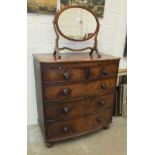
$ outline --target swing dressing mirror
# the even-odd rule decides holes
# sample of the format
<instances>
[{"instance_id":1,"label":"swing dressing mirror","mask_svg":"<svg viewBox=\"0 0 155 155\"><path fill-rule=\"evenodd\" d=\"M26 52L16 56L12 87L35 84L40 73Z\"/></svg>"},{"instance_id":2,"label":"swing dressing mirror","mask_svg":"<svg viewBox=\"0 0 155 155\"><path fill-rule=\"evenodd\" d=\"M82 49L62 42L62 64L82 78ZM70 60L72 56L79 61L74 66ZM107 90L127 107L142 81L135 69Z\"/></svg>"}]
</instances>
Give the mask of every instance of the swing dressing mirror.
<instances>
[{"instance_id":1,"label":"swing dressing mirror","mask_svg":"<svg viewBox=\"0 0 155 155\"><path fill-rule=\"evenodd\" d=\"M97 37L99 29L99 22L97 16L92 11L88 9L83 6L69 6L62 9L62 10L57 12L54 19L54 27L56 34L56 44L54 52L54 56L58 56L58 58L61 58L59 51L65 49L75 51L83 51L88 49L90 50L89 54L92 55L93 51L96 51L98 57L100 57L100 56L97 49ZM92 47L88 47L80 49L74 49L67 47L65 47L59 48L59 37L60 35L64 38L71 41L79 42L88 40L92 38L94 39L94 43Z\"/></svg>"}]
</instances>

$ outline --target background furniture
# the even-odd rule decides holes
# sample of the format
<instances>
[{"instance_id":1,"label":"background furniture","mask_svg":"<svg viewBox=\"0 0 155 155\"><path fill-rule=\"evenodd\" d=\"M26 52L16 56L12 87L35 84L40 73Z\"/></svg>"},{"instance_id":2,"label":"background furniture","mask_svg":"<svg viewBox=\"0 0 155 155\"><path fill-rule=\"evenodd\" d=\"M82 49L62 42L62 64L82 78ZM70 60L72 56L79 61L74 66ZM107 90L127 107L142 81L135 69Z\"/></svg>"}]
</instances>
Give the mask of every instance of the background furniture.
<instances>
[{"instance_id":1,"label":"background furniture","mask_svg":"<svg viewBox=\"0 0 155 155\"><path fill-rule=\"evenodd\" d=\"M114 116L120 116L127 117L127 58L125 57L121 59L119 67L118 76L117 82L116 93L116 100L114 108Z\"/></svg>"}]
</instances>

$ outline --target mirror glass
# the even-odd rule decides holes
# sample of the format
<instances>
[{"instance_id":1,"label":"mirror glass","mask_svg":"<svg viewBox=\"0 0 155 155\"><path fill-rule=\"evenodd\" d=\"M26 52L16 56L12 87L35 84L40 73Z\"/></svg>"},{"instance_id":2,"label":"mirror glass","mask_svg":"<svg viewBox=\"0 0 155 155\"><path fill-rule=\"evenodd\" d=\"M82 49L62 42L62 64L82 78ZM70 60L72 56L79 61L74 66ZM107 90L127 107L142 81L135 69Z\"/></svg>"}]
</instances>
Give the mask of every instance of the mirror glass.
<instances>
[{"instance_id":1,"label":"mirror glass","mask_svg":"<svg viewBox=\"0 0 155 155\"><path fill-rule=\"evenodd\" d=\"M70 8L65 10L59 15L58 20L58 28L61 34L62 35L68 39L73 40L86 40L92 37L95 33L97 29L97 22L93 14L85 9L81 8Z\"/></svg>"}]
</instances>

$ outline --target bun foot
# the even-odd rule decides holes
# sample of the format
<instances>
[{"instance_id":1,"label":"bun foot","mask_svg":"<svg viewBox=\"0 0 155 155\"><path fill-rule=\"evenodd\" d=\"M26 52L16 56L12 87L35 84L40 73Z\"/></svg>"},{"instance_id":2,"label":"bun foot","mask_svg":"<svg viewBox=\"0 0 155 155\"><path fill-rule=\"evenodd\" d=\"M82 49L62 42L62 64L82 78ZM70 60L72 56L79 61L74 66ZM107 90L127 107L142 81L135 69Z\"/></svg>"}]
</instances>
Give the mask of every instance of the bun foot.
<instances>
[{"instance_id":1,"label":"bun foot","mask_svg":"<svg viewBox=\"0 0 155 155\"><path fill-rule=\"evenodd\" d=\"M102 128L104 129L109 129L109 125L107 125Z\"/></svg>"},{"instance_id":2,"label":"bun foot","mask_svg":"<svg viewBox=\"0 0 155 155\"><path fill-rule=\"evenodd\" d=\"M53 145L53 143L46 143L46 147L51 148Z\"/></svg>"}]
</instances>

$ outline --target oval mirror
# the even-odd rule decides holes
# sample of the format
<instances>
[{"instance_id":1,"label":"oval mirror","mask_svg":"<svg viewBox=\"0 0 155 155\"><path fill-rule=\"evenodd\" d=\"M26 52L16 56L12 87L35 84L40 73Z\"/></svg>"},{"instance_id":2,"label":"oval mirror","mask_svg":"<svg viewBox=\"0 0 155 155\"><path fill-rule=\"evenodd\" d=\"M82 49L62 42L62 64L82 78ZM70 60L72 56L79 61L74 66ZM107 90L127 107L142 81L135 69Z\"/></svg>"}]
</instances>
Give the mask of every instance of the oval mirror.
<instances>
[{"instance_id":1,"label":"oval mirror","mask_svg":"<svg viewBox=\"0 0 155 155\"><path fill-rule=\"evenodd\" d=\"M61 35L67 39L74 41L84 41L89 39L93 37L98 31L99 27L99 23L97 18L95 14L91 11L81 6L71 6L67 8L65 8L59 12L57 17L56 20L57 29Z\"/></svg>"}]
</instances>

